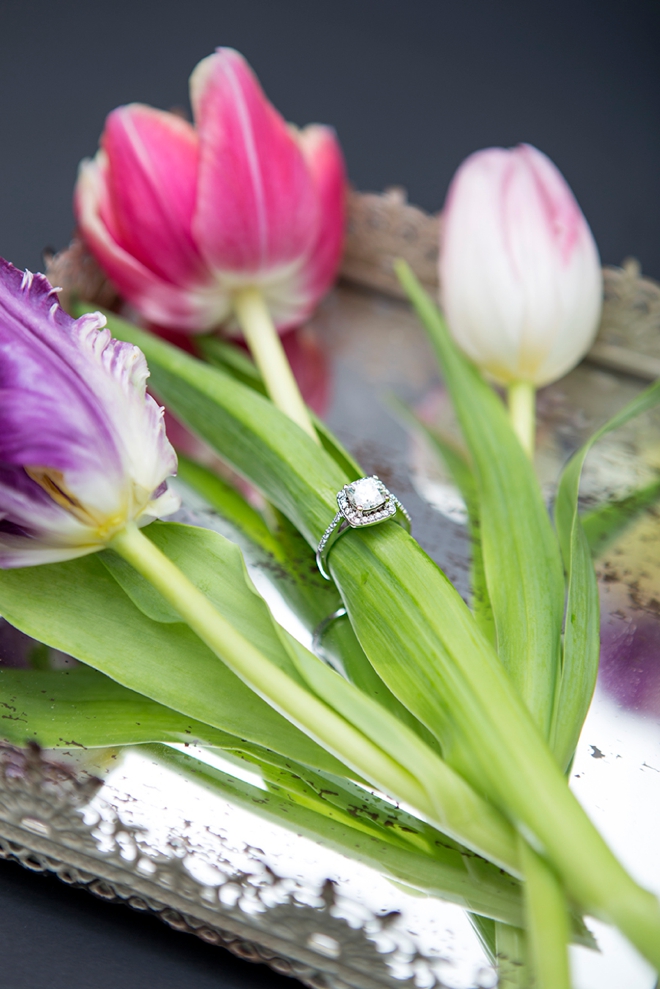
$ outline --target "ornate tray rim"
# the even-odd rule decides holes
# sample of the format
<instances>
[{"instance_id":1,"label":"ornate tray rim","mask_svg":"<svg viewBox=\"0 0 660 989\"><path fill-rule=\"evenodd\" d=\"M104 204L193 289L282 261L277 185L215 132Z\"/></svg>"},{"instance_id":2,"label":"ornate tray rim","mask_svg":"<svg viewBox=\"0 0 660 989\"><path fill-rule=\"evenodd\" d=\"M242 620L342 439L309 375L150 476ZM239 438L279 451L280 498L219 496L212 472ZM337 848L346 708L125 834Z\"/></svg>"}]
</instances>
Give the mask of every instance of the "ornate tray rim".
<instances>
[{"instance_id":1,"label":"ornate tray rim","mask_svg":"<svg viewBox=\"0 0 660 989\"><path fill-rule=\"evenodd\" d=\"M382 989L384 982L307 946L257 928L237 915L237 910L203 902L205 886L195 880L177 858L151 858L157 869L153 879L122 862L119 850L106 855L98 849L93 834L96 824L85 824L81 810L103 781L85 774L80 775L64 764L45 756L36 744L23 749L0 741L0 859L17 863L33 872L49 872L68 885L85 889L106 902L122 902L139 912L148 911L177 931L193 934L207 943L224 947L243 960L266 964L277 973L296 978L313 989L346 989ZM327 880L322 891L323 907L281 906L276 909L294 920L303 940L323 930L335 900L333 883ZM132 829L116 817L116 832L130 835ZM356 934L346 924L346 933Z\"/></svg>"}]
</instances>

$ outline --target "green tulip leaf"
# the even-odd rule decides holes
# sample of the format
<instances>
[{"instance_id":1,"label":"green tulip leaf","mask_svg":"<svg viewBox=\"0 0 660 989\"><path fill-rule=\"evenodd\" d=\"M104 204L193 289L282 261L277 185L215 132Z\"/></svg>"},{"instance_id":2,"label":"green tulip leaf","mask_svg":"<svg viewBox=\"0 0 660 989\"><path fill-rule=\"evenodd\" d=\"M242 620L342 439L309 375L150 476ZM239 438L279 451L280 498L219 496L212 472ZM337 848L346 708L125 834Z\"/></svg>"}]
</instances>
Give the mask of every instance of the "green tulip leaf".
<instances>
[{"instance_id":1,"label":"green tulip leaf","mask_svg":"<svg viewBox=\"0 0 660 989\"><path fill-rule=\"evenodd\" d=\"M62 650L132 690L193 719L323 769L342 772L343 766L246 687L184 624L155 621L147 615L153 604L153 591L134 583L132 600L95 555L63 563L0 571L0 612L14 626L51 647ZM210 594L245 636L298 676L273 628L270 613L257 594L247 588L239 548L208 531L169 523L152 523L150 535L168 550L178 552L184 539L189 550L195 540L207 562L204 576ZM174 530L186 530L186 535L177 539Z\"/></svg>"},{"instance_id":2,"label":"green tulip leaf","mask_svg":"<svg viewBox=\"0 0 660 989\"><path fill-rule=\"evenodd\" d=\"M425 745L411 728L309 652L291 637L287 636L286 644L291 656L301 675L311 690L348 721L361 729L374 742L424 784L436 811L434 819L443 831L512 872L516 872L517 862L516 839L513 830L501 814L479 795L430 748ZM282 639L287 634L281 630Z\"/></svg>"},{"instance_id":3,"label":"green tulip leaf","mask_svg":"<svg viewBox=\"0 0 660 989\"><path fill-rule=\"evenodd\" d=\"M479 504L479 520L484 569L497 635L497 652L544 735L548 735L559 668L561 631L564 611L565 588L560 552L534 469L514 432L506 410L499 397L456 346L439 311L405 263L397 264L397 273L435 349L471 457Z\"/></svg>"},{"instance_id":4,"label":"green tulip leaf","mask_svg":"<svg viewBox=\"0 0 660 989\"><path fill-rule=\"evenodd\" d=\"M552 746L563 769L569 766L590 704L597 677L599 657L599 626L600 622L598 590L589 543L578 510L579 483L584 462L592 446L605 435L652 408L660 402L660 382L656 382L629 403L592 435L588 441L572 456L562 473L555 502L555 523L568 578L568 588L561 679L555 706L552 734Z\"/></svg>"},{"instance_id":5,"label":"green tulip leaf","mask_svg":"<svg viewBox=\"0 0 660 989\"><path fill-rule=\"evenodd\" d=\"M279 562L280 558L280 542L269 526L263 514L251 505L235 487L215 472L178 451L177 481L201 497L205 503L219 514L229 525L234 532L270 555Z\"/></svg>"},{"instance_id":6,"label":"green tulip leaf","mask_svg":"<svg viewBox=\"0 0 660 989\"><path fill-rule=\"evenodd\" d=\"M660 480L655 480L623 498L611 501L597 507L582 515L581 520L592 555L597 558L609 547L642 512L651 508L660 500Z\"/></svg>"},{"instance_id":7,"label":"green tulip leaf","mask_svg":"<svg viewBox=\"0 0 660 989\"><path fill-rule=\"evenodd\" d=\"M197 349L205 360L229 374L237 380L264 395L268 394L258 368L247 354L234 344L221 339L215 335L198 338ZM351 481L362 476L360 467L351 455L343 446L325 424L310 408L309 413L322 446Z\"/></svg>"},{"instance_id":8,"label":"green tulip leaf","mask_svg":"<svg viewBox=\"0 0 660 989\"><path fill-rule=\"evenodd\" d=\"M0 669L0 736L15 745L23 745L32 740L45 748L91 748L160 742L199 744L219 747L240 746L239 739L155 702L144 695L128 689L90 667L82 666L70 670L40 671L13 669Z\"/></svg>"},{"instance_id":9,"label":"green tulip leaf","mask_svg":"<svg viewBox=\"0 0 660 989\"><path fill-rule=\"evenodd\" d=\"M491 644L496 645L496 635L493 615L484 568L478 495L473 471L466 454L449 439L423 421L404 403L393 397L390 404L409 427L422 433L433 449L444 463L461 495L467 511L471 548L471 607L478 625Z\"/></svg>"},{"instance_id":10,"label":"green tulip leaf","mask_svg":"<svg viewBox=\"0 0 660 989\"><path fill-rule=\"evenodd\" d=\"M242 497L238 492L206 468L187 459L180 460L178 476L234 527L240 544L246 549L246 539L269 556L259 561L276 576L276 589L306 629L312 634L322 620L339 608L341 600L335 586L320 576L313 551L292 524L277 509L270 509L274 528L268 529L264 520ZM345 677L411 727L432 747L437 748L437 740L391 693L368 661L348 619L333 622L324 634L322 644L324 656L341 668ZM132 582L142 580L132 572ZM108 554L121 563L116 554Z\"/></svg>"},{"instance_id":11,"label":"green tulip leaf","mask_svg":"<svg viewBox=\"0 0 660 989\"><path fill-rule=\"evenodd\" d=\"M147 582L124 560L111 550L106 549L99 552L97 557L137 607L148 617L155 622L172 623L181 623L181 617L171 605L164 599L160 593Z\"/></svg>"}]
</instances>

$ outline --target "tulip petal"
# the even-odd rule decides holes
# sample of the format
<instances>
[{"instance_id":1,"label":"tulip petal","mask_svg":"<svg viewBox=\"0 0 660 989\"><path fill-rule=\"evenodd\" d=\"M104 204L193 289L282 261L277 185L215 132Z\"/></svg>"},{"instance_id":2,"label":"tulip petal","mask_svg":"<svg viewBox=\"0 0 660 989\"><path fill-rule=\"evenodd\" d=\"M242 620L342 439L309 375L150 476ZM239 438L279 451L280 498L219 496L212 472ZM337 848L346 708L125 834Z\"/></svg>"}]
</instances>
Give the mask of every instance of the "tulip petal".
<instances>
[{"instance_id":1,"label":"tulip petal","mask_svg":"<svg viewBox=\"0 0 660 989\"><path fill-rule=\"evenodd\" d=\"M78 354L66 328L74 321L60 309L56 294L43 276L19 272L5 262L0 262L0 463L18 465L46 465L62 472L82 458L96 465L104 464L107 471L119 473L121 466L112 432L94 397L82 367L78 370ZM98 315L85 320L91 329L96 329L104 324L104 318Z\"/></svg>"},{"instance_id":2,"label":"tulip petal","mask_svg":"<svg viewBox=\"0 0 660 989\"><path fill-rule=\"evenodd\" d=\"M95 551L100 548L99 540L92 535L90 528L54 501L39 484L27 475L21 466L0 465L0 478L0 567L5 568L64 561Z\"/></svg>"},{"instance_id":3,"label":"tulip petal","mask_svg":"<svg viewBox=\"0 0 660 989\"><path fill-rule=\"evenodd\" d=\"M590 229L562 175L545 155L528 145L510 150L491 148L472 155L461 165L451 184L443 215L440 272L443 304L450 329L466 354L500 383L526 379L539 387L567 372L585 354L596 332L601 305L602 279L597 250Z\"/></svg>"},{"instance_id":4,"label":"tulip petal","mask_svg":"<svg viewBox=\"0 0 660 989\"><path fill-rule=\"evenodd\" d=\"M107 118L101 144L107 155L107 203L103 218L108 226L111 222L114 238L121 247L163 279L182 286L198 284L209 278L192 236L191 226L196 194L198 151L197 135L191 124L176 115L138 104L116 108Z\"/></svg>"},{"instance_id":5,"label":"tulip petal","mask_svg":"<svg viewBox=\"0 0 660 989\"><path fill-rule=\"evenodd\" d=\"M51 499L42 487L31 479L21 467L6 468L0 467L0 504L4 507L0 519L0 569L20 567L65 561L98 551L105 542L86 525ZM141 527L156 519L170 515L180 507L180 498L168 488L164 493L151 501L135 521Z\"/></svg>"},{"instance_id":6,"label":"tulip petal","mask_svg":"<svg viewBox=\"0 0 660 989\"><path fill-rule=\"evenodd\" d=\"M589 348L596 334L602 305L602 272L597 248L591 231L571 191L560 172L547 156L529 145L523 145L516 149L535 185L536 218L539 227L544 224L545 238L538 237L536 267L544 263L546 284L549 270L556 272L553 280L554 320L551 327L548 320L545 333L533 332L533 320L528 320L531 357L536 364L536 377L541 385L565 375ZM528 312L538 305L538 299L528 296L527 307Z\"/></svg>"},{"instance_id":7,"label":"tulip petal","mask_svg":"<svg viewBox=\"0 0 660 989\"><path fill-rule=\"evenodd\" d=\"M336 278L341 260L345 234L347 180L344 160L335 132L331 128L319 125L310 125L299 132L298 139L316 189L320 207L320 219L316 239L311 249L303 274L312 309L331 286Z\"/></svg>"},{"instance_id":8,"label":"tulip petal","mask_svg":"<svg viewBox=\"0 0 660 989\"><path fill-rule=\"evenodd\" d=\"M113 217L108 191L108 161L105 152L99 151L96 157L81 164L75 194L74 208L81 231L88 246L120 292L149 321L185 332L205 332L221 323L230 311L229 297L214 280L198 288L178 286L162 278L123 248L117 241L118 232Z\"/></svg>"},{"instance_id":9,"label":"tulip petal","mask_svg":"<svg viewBox=\"0 0 660 989\"><path fill-rule=\"evenodd\" d=\"M0 259L0 565L20 565L6 562L20 552L22 538L31 560L39 546L64 551L63 559L102 545L109 535L130 521L152 516L156 503L163 506L164 480L176 471L176 456L164 432L163 411L146 392L147 364L139 348L112 339L98 312L74 321L57 303L56 292L42 275L24 274Z\"/></svg>"},{"instance_id":10,"label":"tulip petal","mask_svg":"<svg viewBox=\"0 0 660 989\"><path fill-rule=\"evenodd\" d=\"M316 192L302 153L284 121L268 101L244 59L232 49L218 49L216 53L201 61L193 72L190 82L191 100L199 137L199 168L196 210L193 221L193 233L209 266L226 274L233 274L243 279L297 263L307 254L318 233L318 205Z\"/></svg>"},{"instance_id":11,"label":"tulip petal","mask_svg":"<svg viewBox=\"0 0 660 989\"><path fill-rule=\"evenodd\" d=\"M80 354L80 366L110 424L121 459L122 476L131 480L133 502L129 507L130 517L134 519L147 510L154 497L160 498L164 479L176 472L177 462L176 455L166 436L163 419L164 411L145 390L149 373L146 361L138 347L113 339L108 328L99 331L92 321L83 319L76 320L70 332ZM81 477L74 490L91 504L97 504L102 495L96 491L98 477Z\"/></svg>"},{"instance_id":12,"label":"tulip petal","mask_svg":"<svg viewBox=\"0 0 660 989\"><path fill-rule=\"evenodd\" d=\"M339 264L344 228L345 168L337 141L331 129L313 125L301 133L287 124L267 100L245 60L232 49L221 49L198 64L189 81L197 130L173 115L135 104L118 108L110 114L95 161L82 163L75 196L76 215L85 240L120 292L149 323L180 333L203 332L223 324L229 333L240 332L232 314L232 296L241 286L258 286L280 331L303 323L332 282Z\"/></svg>"},{"instance_id":13,"label":"tulip petal","mask_svg":"<svg viewBox=\"0 0 660 989\"><path fill-rule=\"evenodd\" d=\"M515 373L523 319L523 302L509 264L508 246L505 238L506 220L501 194L509 163L509 152L494 147L470 156L459 169L451 184L443 214L440 272L443 304L452 332L460 326L460 344L470 357L500 380L508 380L510 367Z\"/></svg>"}]
</instances>

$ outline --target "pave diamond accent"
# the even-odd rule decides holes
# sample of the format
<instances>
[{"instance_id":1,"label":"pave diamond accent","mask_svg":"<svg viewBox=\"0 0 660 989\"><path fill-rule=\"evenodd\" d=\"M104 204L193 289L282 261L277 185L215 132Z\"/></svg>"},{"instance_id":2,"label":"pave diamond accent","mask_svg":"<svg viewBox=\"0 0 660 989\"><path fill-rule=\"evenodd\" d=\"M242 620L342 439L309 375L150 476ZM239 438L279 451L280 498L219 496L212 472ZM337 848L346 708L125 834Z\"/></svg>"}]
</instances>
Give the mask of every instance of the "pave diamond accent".
<instances>
[{"instance_id":1,"label":"pave diamond accent","mask_svg":"<svg viewBox=\"0 0 660 989\"><path fill-rule=\"evenodd\" d=\"M335 516L330 524L326 529L321 539L317 549L317 556L320 556L323 552L330 536L338 523L342 520L343 515L339 511Z\"/></svg>"}]
</instances>

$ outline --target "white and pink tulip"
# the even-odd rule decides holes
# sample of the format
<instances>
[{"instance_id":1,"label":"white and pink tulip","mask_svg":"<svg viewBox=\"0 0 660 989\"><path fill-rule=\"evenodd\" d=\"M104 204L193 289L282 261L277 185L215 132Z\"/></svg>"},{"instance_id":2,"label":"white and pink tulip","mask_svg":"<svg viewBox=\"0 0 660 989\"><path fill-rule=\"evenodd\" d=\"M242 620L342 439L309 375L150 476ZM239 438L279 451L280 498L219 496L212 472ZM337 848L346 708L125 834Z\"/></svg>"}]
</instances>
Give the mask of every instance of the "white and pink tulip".
<instances>
[{"instance_id":1,"label":"white and pink tulip","mask_svg":"<svg viewBox=\"0 0 660 989\"><path fill-rule=\"evenodd\" d=\"M597 332L602 302L602 276L598 252L589 226L563 176L549 158L528 144L511 149L491 148L472 154L459 168L450 186L443 214L440 256L441 299L451 333L467 355L497 382L505 385L523 381L538 388L563 376L586 354Z\"/></svg>"}]
</instances>

